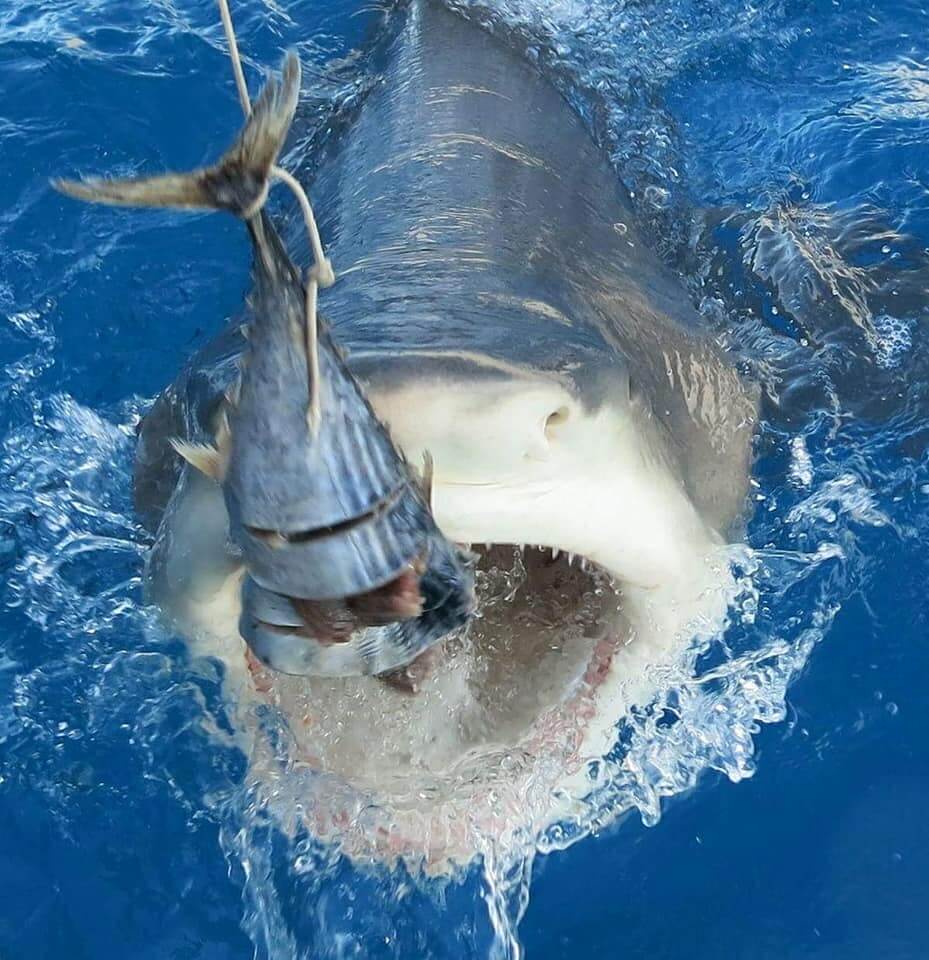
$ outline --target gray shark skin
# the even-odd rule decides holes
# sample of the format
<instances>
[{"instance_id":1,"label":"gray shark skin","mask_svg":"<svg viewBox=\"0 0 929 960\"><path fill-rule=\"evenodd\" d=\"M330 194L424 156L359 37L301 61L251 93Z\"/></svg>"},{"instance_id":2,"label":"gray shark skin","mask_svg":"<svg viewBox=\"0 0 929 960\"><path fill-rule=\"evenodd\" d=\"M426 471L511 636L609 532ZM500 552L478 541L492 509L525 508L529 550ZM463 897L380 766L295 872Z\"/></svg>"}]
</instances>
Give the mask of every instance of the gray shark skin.
<instances>
[{"instance_id":1,"label":"gray shark skin","mask_svg":"<svg viewBox=\"0 0 929 960\"><path fill-rule=\"evenodd\" d=\"M586 410L605 404L626 405L685 484L687 493L709 526L724 532L743 509L755 412L754 398L707 337L679 280L654 255L638 229L624 189L581 123L556 90L517 54L438 3L414 2L384 58L386 68L355 122L320 168L311 187L340 282L325 294L326 314L355 371L376 395L433 379L450 382L513 377L515 370L558 380ZM290 227L284 234L299 252L299 238Z\"/></svg>"}]
</instances>

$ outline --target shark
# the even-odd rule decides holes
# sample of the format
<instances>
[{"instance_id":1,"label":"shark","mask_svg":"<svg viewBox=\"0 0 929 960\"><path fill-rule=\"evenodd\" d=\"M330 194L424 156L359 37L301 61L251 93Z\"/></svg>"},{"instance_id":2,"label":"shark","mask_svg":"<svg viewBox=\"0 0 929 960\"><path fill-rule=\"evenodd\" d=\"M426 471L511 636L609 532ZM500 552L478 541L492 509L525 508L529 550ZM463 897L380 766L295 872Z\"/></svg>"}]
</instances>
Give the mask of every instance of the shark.
<instances>
[{"instance_id":1,"label":"shark","mask_svg":"<svg viewBox=\"0 0 929 960\"><path fill-rule=\"evenodd\" d=\"M272 787L283 822L302 822L358 857L406 857L439 867L474 856L476 831L540 830L575 811L591 788L584 765L611 750L618 720L653 697L663 674L699 632L722 630L734 581L725 551L746 518L758 393L702 324L679 276L656 255L613 168L569 103L535 66L475 22L433 0L413 0L393 16L379 45L379 80L317 158L298 145L287 160L312 192L338 281L321 292L320 369L351 401L347 420L325 385L319 436L307 435L304 417L251 371L288 367L280 343L297 335L308 259L298 210L261 210L271 167L293 120L296 100L293 63L265 90L236 145L211 171L126 182L90 180L62 187L92 201L225 208L247 219L255 252L248 324L237 317L192 359L141 422L135 476L136 505L156 538L147 569L149 592L197 653L221 660L255 775ZM264 438L270 433L324 464L325 497L282 469ZM288 731L287 763L265 742L250 707L273 705ZM391 553L358 533L388 515L400 517ZM265 315L290 315L269 349ZM431 463L426 491L409 464ZM260 407L260 429L245 422ZM304 590L315 577L327 590Z\"/></svg>"}]
</instances>

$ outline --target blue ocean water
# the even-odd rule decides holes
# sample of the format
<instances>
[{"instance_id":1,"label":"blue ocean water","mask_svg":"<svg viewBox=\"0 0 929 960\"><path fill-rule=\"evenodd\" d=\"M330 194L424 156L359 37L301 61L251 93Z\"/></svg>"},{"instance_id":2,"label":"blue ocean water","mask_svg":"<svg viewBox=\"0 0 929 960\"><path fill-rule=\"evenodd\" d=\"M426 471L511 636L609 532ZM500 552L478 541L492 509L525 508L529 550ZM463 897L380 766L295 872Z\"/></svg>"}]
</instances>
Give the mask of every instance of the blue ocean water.
<instances>
[{"instance_id":1,"label":"blue ocean water","mask_svg":"<svg viewBox=\"0 0 929 960\"><path fill-rule=\"evenodd\" d=\"M80 170L119 173L194 166L218 155L240 120L213 2L76 3L41 0L0 9L0 551L0 957L394 957L573 956L922 958L929 954L929 832L923 812L929 791L923 541L929 516L929 368L924 330L929 274L929 12L915 3L542 0L455 3L519 47L565 93L610 157L654 246L682 275L709 328L738 352L765 395L740 603L726 636L700 652L692 680L620 727L610 784L588 819L544 840L541 854L483 866L439 888L395 872L364 873L305 838L285 839L249 788L243 757L228 737L217 666L192 661L142 604L139 573L147 539L133 517L129 486L137 419L190 354L240 306L249 260L243 231L229 217L93 210L61 199L47 178ZM292 45L305 63L307 107L322 137L334 113L362 97L377 75L363 53L385 12L373 4L239 0L234 15L252 80Z\"/></svg>"}]
</instances>

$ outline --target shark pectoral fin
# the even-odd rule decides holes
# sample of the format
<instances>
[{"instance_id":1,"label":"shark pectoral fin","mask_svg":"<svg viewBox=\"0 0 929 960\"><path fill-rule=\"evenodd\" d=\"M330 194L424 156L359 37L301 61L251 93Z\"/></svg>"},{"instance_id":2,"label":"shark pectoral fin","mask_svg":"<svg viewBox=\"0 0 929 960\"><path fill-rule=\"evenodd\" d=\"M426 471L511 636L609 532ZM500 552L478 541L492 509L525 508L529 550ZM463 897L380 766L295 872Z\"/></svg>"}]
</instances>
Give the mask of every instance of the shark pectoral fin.
<instances>
[{"instance_id":1,"label":"shark pectoral fin","mask_svg":"<svg viewBox=\"0 0 929 960\"><path fill-rule=\"evenodd\" d=\"M227 464L227 458L220 449L212 445L192 443L171 437L170 442L172 447L181 457L202 474L217 482L222 482L225 476Z\"/></svg>"},{"instance_id":2,"label":"shark pectoral fin","mask_svg":"<svg viewBox=\"0 0 929 960\"><path fill-rule=\"evenodd\" d=\"M272 170L293 119L298 99L301 72L299 61L294 53L289 53L285 59L281 81L272 78L265 86L236 141L215 166L184 173L170 173L156 177L116 179L93 177L82 180L53 179L52 186L58 191L81 200L112 205L226 210L246 220L257 213L265 202Z\"/></svg>"}]
</instances>

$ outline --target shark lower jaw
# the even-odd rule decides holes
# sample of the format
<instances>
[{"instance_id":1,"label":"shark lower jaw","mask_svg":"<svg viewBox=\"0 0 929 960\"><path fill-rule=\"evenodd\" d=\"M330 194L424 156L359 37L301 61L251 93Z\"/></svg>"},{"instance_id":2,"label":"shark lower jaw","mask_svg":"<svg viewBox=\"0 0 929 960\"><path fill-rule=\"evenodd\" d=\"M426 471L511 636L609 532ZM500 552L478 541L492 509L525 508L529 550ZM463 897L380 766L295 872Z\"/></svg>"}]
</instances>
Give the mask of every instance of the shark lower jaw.
<instances>
[{"instance_id":1,"label":"shark lower jaw","mask_svg":"<svg viewBox=\"0 0 929 960\"><path fill-rule=\"evenodd\" d=\"M308 776L293 782L270 764L264 771L286 806L291 795L314 832L358 861L392 862L399 858L441 874L471 860L489 837L538 833L559 820L577 816L591 787L587 766L611 750L618 721L635 705L645 706L655 692L655 678L688 645L687 619L708 609L702 599L712 579L672 592L625 587L609 571L583 555L557 548L474 542L478 607L470 625L435 648L412 693L370 677L337 679L285 677L251 664L251 688L280 710L292 734L290 758ZM650 617L651 602L658 603L659 617Z\"/></svg>"},{"instance_id":2,"label":"shark lower jaw","mask_svg":"<svg viewBox=\"0 0 929 960\"><path fill-rule=\"evenodd\" d=\"M626 580L628 534L621 543L611 539L622 519L611 516L608 501L597 504L606 536L592 537L574 490L549 489L548 506L563 505L549 514L528 489L507 492L450 483L447 476L435 486L436 517L442 529L475 555L477 609L468 626L452 634L411 669L411 683L405 688L370 677L336 679L283 677L252 666L252 683L289 719L296 756L314 770L329 774L343 787L319 798L317 828L326 833L326 817L334 817L331 829L343 843L344 809L354 803L373 803L396 828L391 835L397 850L414 857L441 857L432 838L447 831L449 822L475 817L484 823L487 791L515 796L529 788L543 796L577 780L583 790L583 764L609 750L614 726L628 705L624 656L632 646L653 643L644 622L642 600L654 594L664 604L663 584L638 586ZM366 838L355 835L359 855L383 856L391 851L370 848ZM543 799L529 819L542 825L553 806ZM418 836L423 817L431 824L424 847ZM632 667L644 676L642 664L633 659ZM513 818L523 815L514 799ZM666 624L672 635L679 623ZM672 577L670 561L664 578Z\"/></svg>"},{"instance_id":3,"label":"shark lower jaw","mask_svg":"<svg viewBox=\"0 0 929 960\"><path fill-rule=\"evenodd\" d=\"M609 673L615 651L629 639L620 588L609 572L586 558L556 548L488 543L469 545L475 561L477 609L470 623L427 653L421 665L413 664L415 685L404 687L369 677L333 678L295 678L268 671L250 661L253 682L288 718L301 759L358 790L403 807L426 795L432 803L453 802L473 794L475 784L489 785L507 754L525 759L545 749L549 759L558 751L566 765L583 741L596 692Z\"/></svg>"}]
</instances>

